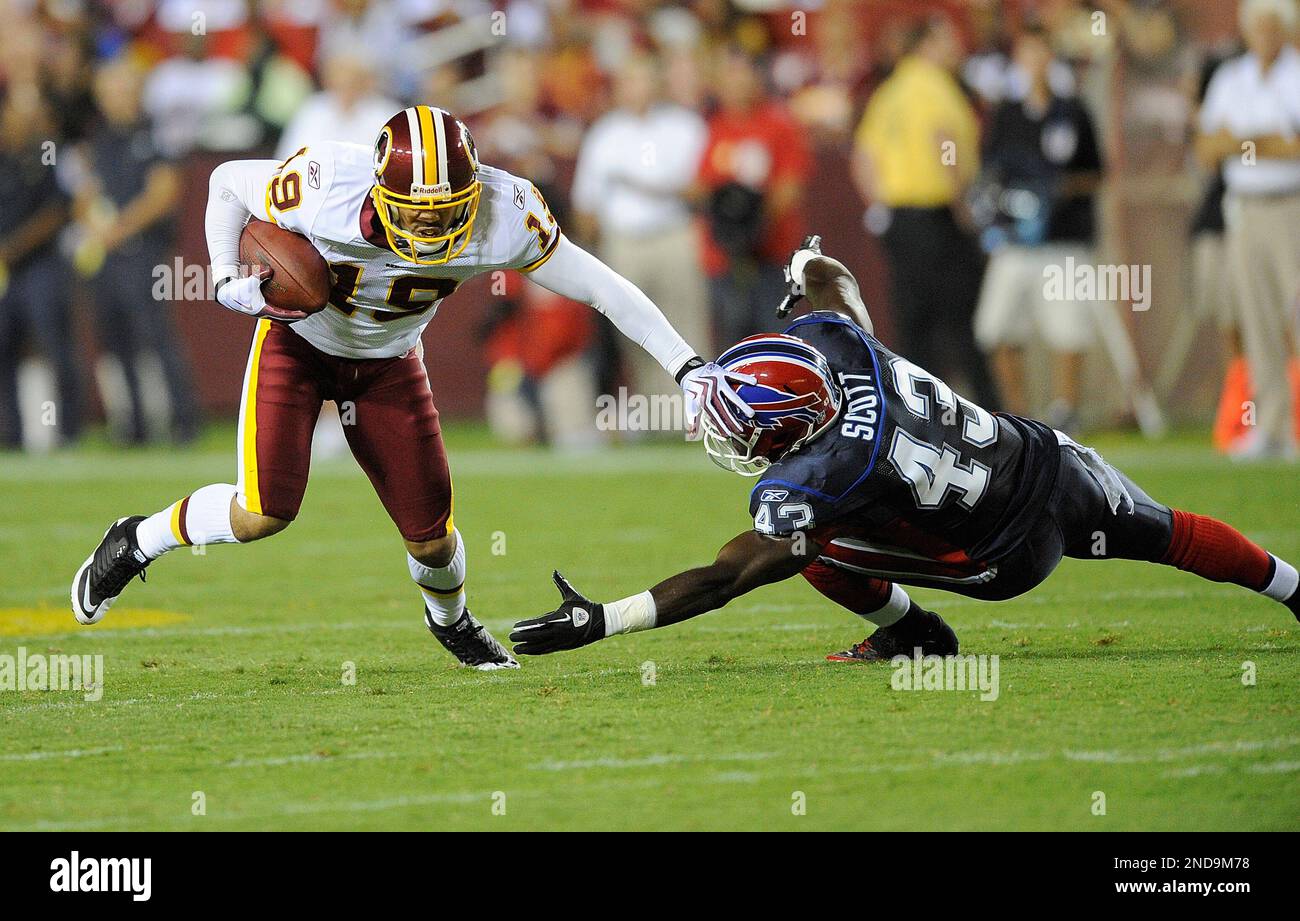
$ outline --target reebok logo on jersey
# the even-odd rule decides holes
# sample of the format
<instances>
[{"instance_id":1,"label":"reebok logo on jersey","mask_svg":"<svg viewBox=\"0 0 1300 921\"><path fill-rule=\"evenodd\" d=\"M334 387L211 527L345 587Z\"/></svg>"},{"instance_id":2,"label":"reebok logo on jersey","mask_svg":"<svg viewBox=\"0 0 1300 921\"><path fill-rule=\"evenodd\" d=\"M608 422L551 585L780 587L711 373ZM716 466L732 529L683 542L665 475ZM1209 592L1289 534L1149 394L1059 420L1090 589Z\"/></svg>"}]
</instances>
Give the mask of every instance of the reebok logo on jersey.
<instances>
[{"instance_id":1,"label":"reebok logo on jersey","mask_svg":"<svg viewBox=\"0 0 1300 921\"><path fill-rule=\"evenodd\" d=\"M777 502L785 500L788 496L788 490L778 490L768 489L763 492L760 497L760 502Z\"/></svg>"},{"instance_id":2,"label":"reebok logo on jersey","mask_svg":"<svg viewBox=\"0 0 1300 921\"><path fill-rule=\"evenodd\" d=\"M316 161L309 161L308 168L308 183L311 188L316 189L320 189L320 164Z\"/></svg>"},{"instance_id":3,"label":"reebok logo on jersey","mask_svg":"<svg viewBox=\"0 0 1300 921\"><path fill-rule=\"evenodd\" d=\"M521 211L525 210L525 196L521 187L517 185L514 186L513 198L515 206Z\"/></svg>"}]
</instances>

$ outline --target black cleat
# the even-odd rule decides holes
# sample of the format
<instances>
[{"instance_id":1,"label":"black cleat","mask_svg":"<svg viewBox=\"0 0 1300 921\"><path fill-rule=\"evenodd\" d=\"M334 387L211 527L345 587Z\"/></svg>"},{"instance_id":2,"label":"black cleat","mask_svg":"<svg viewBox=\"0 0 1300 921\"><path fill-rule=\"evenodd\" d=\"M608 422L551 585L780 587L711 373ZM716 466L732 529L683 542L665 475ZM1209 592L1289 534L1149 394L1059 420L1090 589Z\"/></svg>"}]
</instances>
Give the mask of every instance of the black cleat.
<instances>
[{"instance_id":1,"label":"black cleat","mask_svg":"<svg viewBox=\"0 0 1300 921\"><path fill-rule=\"evenodd\" d=\"M98 546L77 571L71 587L71 600L73 613L79 623L89 625L101 620L129 582L138 575L144 582L144 572L151 561L146 558L136 542L136 528L145 516L133 516L120 519L110 526Z\"/></svg>"},{"instance_id":2,"label":"black cleat","mask_svg":"<svg viewBox=\"0 0 1300 921\"><path fill-rule=\"evenodd\" d=\"M455 624L448 626L435 624L426 606L425 611L425 622L434 637L464 665L479 670L516 669L520 667L517 661L495 637L466 610Z\"/></svg>"},{"instance_id":3,"label":"black cleat","mask_svg":"<svg viewBox=\"0 0 1300 921\"><path fill-rule=\"evenodd\" d=\"M911 657L918 646L923 656L949 656L958 654L958 641L954 632L939 615L914 606L900 622L888 627L880 627L868 637L848 650L827 655L827 660L844 662L887 661L899 655Z\"/></svg>"}]
</instances>

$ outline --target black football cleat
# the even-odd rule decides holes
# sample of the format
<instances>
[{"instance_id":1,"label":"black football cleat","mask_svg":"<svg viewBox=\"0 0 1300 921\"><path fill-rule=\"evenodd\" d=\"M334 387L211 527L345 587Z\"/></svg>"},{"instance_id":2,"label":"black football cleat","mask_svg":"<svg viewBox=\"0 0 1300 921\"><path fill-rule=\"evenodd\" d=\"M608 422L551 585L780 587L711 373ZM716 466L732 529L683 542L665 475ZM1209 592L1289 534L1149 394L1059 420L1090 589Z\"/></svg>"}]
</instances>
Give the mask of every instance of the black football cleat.
<instances>
[{"instance_id":1,"label":"black football cleat","mask_svg":"<svg viewBox=\"0 0 1300 921\"><path fill-rule=\"evenodd\" d=\"M479 670L518 669L519 664L506 648L466 609L458 621L449 627L435 624L426 606L425 611L425 622L433 636L465 666Z\"/></svg>"},{"instance_id":2,"label":"black football cleat","mask_svg":"<svg viewBox=\"0 0 1300 921\"><path fill-rule=\"evenodd\" d=\"M143 582L145 570L151 561L146 558L136 542L136 528L145 516L133 516L117 520L109 527L100 543L77 571L71 587L72 610L78 622L84 625L94 624L101 620L130 581L138 575Z\"/></svg>"},{"instance_id":3,"label":"black football cleat","mask_svg":"<svg viewBox=\"0 0 1300 921\"><path fill-rule=\"evenodd\" d=\"M948 656L957 654L959 646L955 633L939 615L914 606L897 624L879 628L864 640L847 650L826 655L827 661L848 662L887 661L899 655L910 657L914 655L914 650L919 647L923 656Z\"/></svg>"}]
</instances>

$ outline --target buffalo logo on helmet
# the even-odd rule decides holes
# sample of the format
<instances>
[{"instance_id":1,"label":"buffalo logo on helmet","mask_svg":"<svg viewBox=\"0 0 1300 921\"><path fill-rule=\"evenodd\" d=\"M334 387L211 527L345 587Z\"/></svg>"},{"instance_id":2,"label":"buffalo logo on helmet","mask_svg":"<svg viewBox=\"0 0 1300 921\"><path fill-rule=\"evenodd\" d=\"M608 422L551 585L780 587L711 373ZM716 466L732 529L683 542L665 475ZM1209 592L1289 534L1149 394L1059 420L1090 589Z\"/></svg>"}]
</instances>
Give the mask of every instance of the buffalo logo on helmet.
<instances>
[{"instance_id":1,"label":"buffalo logo on helmet","mask_svg":"<svg viewBox=\"0 0 1300 921\"><path fill-rule=\"evenodd\" d=\"M389 246L405 259L422 265L444 264L457 257L469 244L481 195L478 158L473 140L465 124L441 108L418 105L406 108L388 120L377 137L374 154L374 185L370 193Z\"/></svg>"},{"instance_id":2,"label":"buffalo logo on helmet","mask_svg":"<svg viewBox=\"0 0 1300 921\"><path fill-rule=\"evenodd\" d=\"M838 413L841 399L827 360L815 347L797 337L781 334L748 336L722 354L717 363L727 370L753 376L754 384L740 384L735 392L753 411L753 417L745 417L716 401L706 406L702 422L706 452L721 467L755 477L775 461L807 444L828 428ZM728 412L728 419L714 418L714 413Z\"/></svg>"}]
</instances>

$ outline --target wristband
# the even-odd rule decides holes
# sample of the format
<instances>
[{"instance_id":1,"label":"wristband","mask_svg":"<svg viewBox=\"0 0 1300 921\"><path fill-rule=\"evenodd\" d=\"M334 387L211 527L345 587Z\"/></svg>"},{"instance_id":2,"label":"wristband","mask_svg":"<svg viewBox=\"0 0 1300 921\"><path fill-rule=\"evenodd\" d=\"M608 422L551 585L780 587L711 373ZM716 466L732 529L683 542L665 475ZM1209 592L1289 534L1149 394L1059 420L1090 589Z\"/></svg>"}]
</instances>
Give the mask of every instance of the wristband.
<instances>
[{"instance_id":1,"label":"wristband","mask_svg":"<svg viewBox=\"0 0 1300 921\"><path fill-rule=\"evenodd\" d=\"M675 379L680 387L684 378L689 372L705 365L706 363L701 357L695 356L684 363L675 375Z\"/></svg>"},{"instance_id":2,"label":"wristband","mask_svg":"<svg viewBox=\"0 0 1300 921\"><path fill-rule=\"evenodd\" d=\"M650 591L646 590L640 594L603 605L605 621L605 637L650 629L656 626L657 612L656 604Z\"/></svg>"},{"instance_id":3,"label":"wristband","mask_svg":"<svg viewBox=\"0 0 1300 921\"><path fill-rule=\"evenodd\" d=\"M812 259L820 257L821 254L811 249L800 249L791 258L789 269L791 283L795 285L801 290L805 288L805 270L807 265Z\"/></svg>"}]
</instances>

